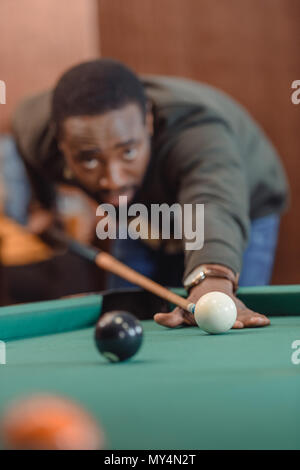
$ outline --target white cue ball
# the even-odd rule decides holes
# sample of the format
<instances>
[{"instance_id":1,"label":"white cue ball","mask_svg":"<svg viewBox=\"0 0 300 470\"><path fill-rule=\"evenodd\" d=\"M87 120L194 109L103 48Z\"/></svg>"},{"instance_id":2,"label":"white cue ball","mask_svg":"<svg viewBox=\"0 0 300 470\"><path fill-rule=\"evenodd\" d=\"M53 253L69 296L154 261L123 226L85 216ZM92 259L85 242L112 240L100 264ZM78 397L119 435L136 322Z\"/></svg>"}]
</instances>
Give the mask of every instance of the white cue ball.
<instances>
[{"instance_id":1,"label":"white cue ball","mask_svg":"<svg viewBox=\"0 0 300 470\"><path fill-rule=\"evenodd\" d=\"M211 334L218 334L223 333L231 329L235 322L237 317L237 310L234 301L227 295L221 292L214 291L216 292L210 292L202 296L195 305L195 312L194 314L197 325L203 330Z\"/></svg>"}]
</instances>

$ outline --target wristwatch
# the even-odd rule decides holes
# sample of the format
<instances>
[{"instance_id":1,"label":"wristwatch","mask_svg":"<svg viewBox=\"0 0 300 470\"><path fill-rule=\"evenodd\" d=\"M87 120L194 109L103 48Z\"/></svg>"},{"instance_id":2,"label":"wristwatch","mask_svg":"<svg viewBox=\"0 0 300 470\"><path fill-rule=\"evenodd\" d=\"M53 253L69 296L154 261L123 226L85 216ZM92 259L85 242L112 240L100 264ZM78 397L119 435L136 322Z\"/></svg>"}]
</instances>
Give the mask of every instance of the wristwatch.
<instances>
[{"instance_id":1,"label":"wristwatch","mask_svg":"<svg viewBox=\"0 0 300 470\"><path fill-rule=\"evenodd\" d=\"M224 266L209 264L211 265L202 265L196 268L185 278L184 283L184 287L188 290L202 282L205 279L209 277L226 279L231 281L233 285L233 292L236 292L238 285L238 280L239 276L237 273L236 275L229 269Z\"/></svg>"}]
</instances>

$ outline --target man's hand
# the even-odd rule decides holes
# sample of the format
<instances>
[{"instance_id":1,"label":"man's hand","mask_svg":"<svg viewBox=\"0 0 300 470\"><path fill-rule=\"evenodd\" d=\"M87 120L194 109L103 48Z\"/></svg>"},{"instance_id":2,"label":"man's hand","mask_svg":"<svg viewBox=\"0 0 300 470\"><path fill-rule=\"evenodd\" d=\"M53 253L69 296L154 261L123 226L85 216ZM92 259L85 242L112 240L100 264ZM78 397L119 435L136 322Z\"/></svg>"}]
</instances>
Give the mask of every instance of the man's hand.
<instances>
[{"instance_id":1,"label":"man's hand","mask_svg":"<svg viewBox=\"0 0 300 470\"><path fill-rule=\"evenodd\" d=\"M49 231L55 224L57 220L57 215L54 211L41 208L39 208L32 211L29 218L27 225L28 230L32 233L39 236L43 235Z\"/></svg>"},{"instance_id":2,"label":"man's hand","mask_svg":"<svg viewBox=\"0 0 300 470\"><path fill-rule=\"evenodd\" d=\"M31 213L28 221L27 228L32 234L36 235L45 243L54 250L65 251L66 247L64 242L58 239L56 233L59 232L64 232L65 228L62 220L55 210L50 210L42 208L35 208Z\"/></svg>"},{"instance_id":3,"label":"man's hand","mask_svg":"<svg viewBox=\"0 0 300 470\"><path fill-rule=\"evenodd\" d=\"M191 289L190 294L188 298L191 302L195 303L199 300L201 296L209 292L216 291L222 292L230 296L233 300L237 308L237 319L233 327L233 328L237 329L253 327L260 327L269 325L270 321L266 316L253 311L247 308L244 303L239 300L233 293L232 282L226 279L212 278L206 278L203 282ZM161 325L172 328L184 325L187 326L197 326L193 314L189 313L178 307L169 313L158 313L154 316L154 320Z\"/></svg>"}]
</instances>

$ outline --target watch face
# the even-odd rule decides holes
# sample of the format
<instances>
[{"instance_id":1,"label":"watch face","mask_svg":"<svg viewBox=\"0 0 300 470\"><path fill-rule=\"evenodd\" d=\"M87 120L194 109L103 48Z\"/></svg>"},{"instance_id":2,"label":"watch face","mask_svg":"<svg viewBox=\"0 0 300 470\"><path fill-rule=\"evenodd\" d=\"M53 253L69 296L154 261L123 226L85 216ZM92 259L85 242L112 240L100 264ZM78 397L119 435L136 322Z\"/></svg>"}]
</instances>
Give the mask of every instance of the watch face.
<instances>
[{"instance_id":1,"label":"watch face","mask_svg":"<svg viewBox=\"0 0 300 470\"><path fill-rule=\"evenodd\" d=\"M205 275L203 271L203 268L198 268L188 275L184 282L184 287L189 286L200 279L204 279Z\"/></svg>"}]
</instances>

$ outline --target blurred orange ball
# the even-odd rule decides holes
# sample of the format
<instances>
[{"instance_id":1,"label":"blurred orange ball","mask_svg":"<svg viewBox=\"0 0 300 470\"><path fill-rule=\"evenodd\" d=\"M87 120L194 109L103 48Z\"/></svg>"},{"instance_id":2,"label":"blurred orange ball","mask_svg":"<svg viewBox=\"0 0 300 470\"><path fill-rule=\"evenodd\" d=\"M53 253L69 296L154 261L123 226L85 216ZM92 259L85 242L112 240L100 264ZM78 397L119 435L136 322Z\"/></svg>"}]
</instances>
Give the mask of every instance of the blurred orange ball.
<instances>
[{"instance_id":1,"label":"blurred orange ball","mask_svg":"<svg viewBox=\"0 0 300 470\"><path fill-rule=\"evenodd\" d=\"M104 448L104 436L102 431L92 417L81 407L67 399L51 395L37 395L24 399L14 403L8 408L2 419L1 432L5 448L15 450L96 450Z\"/></svg>"}]
</instances>

